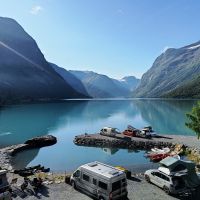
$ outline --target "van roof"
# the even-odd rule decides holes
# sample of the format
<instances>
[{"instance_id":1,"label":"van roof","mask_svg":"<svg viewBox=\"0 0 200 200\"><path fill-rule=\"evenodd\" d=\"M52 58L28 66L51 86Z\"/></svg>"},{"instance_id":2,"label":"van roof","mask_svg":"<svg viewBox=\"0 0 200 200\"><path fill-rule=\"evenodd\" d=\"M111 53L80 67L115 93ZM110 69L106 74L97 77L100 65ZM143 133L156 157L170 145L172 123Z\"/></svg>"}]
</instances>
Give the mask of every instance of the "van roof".
<instances>
[{"instance_id":1,"label":"van roof","mask_svg":"<svg viewBox=\"0 0 200 200\"><path fill-rule=\"evenodd\" d=\"M124 172L118 169L117 169L114 167L107 165L106 164L95 161L90 163L89 163L81 166L81 168L87 169L88 170L105 177L107 178L111 178L119 176L123 174L124 174Z\"/></svg>"}]
</instances>

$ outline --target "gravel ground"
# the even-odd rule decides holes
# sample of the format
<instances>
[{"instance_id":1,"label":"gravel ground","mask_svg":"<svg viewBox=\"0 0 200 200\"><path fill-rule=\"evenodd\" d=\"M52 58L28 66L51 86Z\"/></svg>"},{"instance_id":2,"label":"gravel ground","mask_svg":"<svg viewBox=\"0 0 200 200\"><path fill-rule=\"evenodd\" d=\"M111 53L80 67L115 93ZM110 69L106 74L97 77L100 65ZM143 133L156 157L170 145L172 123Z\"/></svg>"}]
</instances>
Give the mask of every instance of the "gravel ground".
<instances>
[{"instance_id":1,"label":"gravel ground","mask_svg":"<svg viewBox=\"0 0 200 200\"><path fill-rule=\"evenodd\" d=\"M179 199L181 198L176 198L168 195L162 190L154 185L148 183L144 180L143 176L136 176L129 180L128 181L128 192L129 192L128 196L129 200L174 200ZM56 184L48 185L42 192L37 194L38 195L31 195L27 193L27 197L17 197L13 199L16 200L21 200L22 198L26 200L46 199L51 200L89 200L93 199L84 194L80 192L73 189L70 185L63 183L60 184Z\"/></svg>"}]
</instances>

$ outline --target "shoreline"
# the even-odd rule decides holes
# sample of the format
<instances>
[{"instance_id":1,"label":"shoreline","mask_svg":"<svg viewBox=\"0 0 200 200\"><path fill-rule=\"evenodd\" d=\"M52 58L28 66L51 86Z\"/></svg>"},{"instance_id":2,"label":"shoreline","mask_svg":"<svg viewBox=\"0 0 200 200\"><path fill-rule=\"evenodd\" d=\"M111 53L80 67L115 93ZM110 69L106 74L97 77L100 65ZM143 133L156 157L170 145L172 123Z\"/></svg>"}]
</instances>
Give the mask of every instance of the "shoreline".
<instances>
[{"instance_id":1,"label":"shoreline","mask_svg":"<svg viewBox=\"0 0 200 200\"><path fill-rule=\"evenodd\" d=\"M127 141L120 138L115 138L99 135L101 134L84 134L75 137L74 141L75 145L82 146L101 147L118 148L122 149L149 150L155 146L159 148L166 147L173 148L177 144L183 144L187 152L196 157L200 165L200 141L195 136L173 135L161 135L167 138L155 138L151 139L131 137L131 141ZM12 160L14 155L20 152L31 149L39 148L55 144L55 140L57 141L55 137L51 136L45 136L36 138L44 142L42 145L41 144L36 146L35 142L31 145L26 143L22 144L9 146L4 148L0 148L0 167L8 170L9 171L13 170ZM143 168L146 169L145 165L146 166L151 166L151 163L147 164L136 164L127 166L125 162L123 166L132 171L141 172ZM47 143L48 140L54 140L53 143ZM45 144L44 138L48 139ZM36 139L34 138L28 141L33 141ZM58 169L58 171L54 170L55 173L60 172ZM72 171L67 171L65 172L69 173Z\"/></svg>"},{"instance_id":2,"label":"shoreline","mask_svg":"<svg viewBox=\"0 0 200 200\"><path fill-rule=\"evenodd\" d=\"M51 135L45 135L47 136L37 137L27 140L24 144L13 145L3 148L0 149L0 168L5 169L9 171L13 170L12 162L12 158L18 153L27 150L40 148L53 145L57 143L57 138Z\"/></svg>"}]
</instances>

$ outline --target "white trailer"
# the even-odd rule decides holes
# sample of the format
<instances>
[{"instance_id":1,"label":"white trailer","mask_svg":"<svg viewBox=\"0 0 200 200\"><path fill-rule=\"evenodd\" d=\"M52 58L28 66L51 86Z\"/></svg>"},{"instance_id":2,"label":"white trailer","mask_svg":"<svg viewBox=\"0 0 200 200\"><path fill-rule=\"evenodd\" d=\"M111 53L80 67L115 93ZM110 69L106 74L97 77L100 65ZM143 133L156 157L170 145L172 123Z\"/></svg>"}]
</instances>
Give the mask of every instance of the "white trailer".
<instances>
[{"instance_id":1,"label":"white trailer","mask_svg":"<svg viewBox=\"0 0 200 200\"><path fill-rule=\"evenodd\" d=\"M121 170L115 168L111 166L110 166L96 161L91 163L90 163L80 166L72 175L70 179L70 181L72 185L75 189L80 189L89 195L96 198L100 200L118 200L127 199L127 181L125 173Z\"/></svg>"}]
</instances>

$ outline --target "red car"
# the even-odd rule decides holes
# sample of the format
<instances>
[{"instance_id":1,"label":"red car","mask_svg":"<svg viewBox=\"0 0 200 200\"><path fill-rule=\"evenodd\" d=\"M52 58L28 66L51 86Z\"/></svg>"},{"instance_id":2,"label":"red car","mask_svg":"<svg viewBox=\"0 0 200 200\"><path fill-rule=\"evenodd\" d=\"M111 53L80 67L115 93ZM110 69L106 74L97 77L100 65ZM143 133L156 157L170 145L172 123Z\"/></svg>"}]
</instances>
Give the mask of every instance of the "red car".
<instances>
[{"instance_id":1,"label":"red car","mask_svg":"<svg viewBox=\"0 0 200 200\"><path fill-rule=\"evenodd\" d=\"M138 136L135 134L137 134L137 130L133 130L127 129L123 131L122 134L133 137L134 137Z\"/></svg>"}]
</instances>

